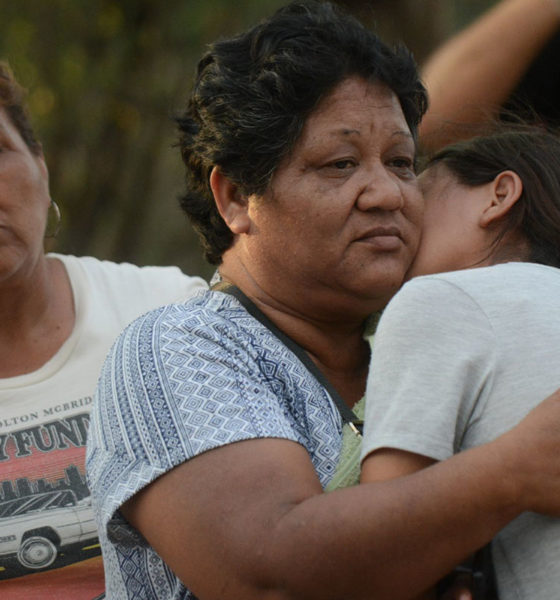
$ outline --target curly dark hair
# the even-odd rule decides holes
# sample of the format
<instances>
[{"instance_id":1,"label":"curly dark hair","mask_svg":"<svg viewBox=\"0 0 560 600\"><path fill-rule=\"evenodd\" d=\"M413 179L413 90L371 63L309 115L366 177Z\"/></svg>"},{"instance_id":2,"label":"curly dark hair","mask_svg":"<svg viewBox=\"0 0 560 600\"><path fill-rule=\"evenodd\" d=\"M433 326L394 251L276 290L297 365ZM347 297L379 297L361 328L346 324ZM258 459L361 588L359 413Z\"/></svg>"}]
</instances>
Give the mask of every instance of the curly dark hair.
<instances>
[{"instance_id":1,"label":"curly dark hair","mask_svg":"<svg viewBox=\"0 0 560 600\"><path fill-rule=\"evenodd\" d=\"M40 155L42 151L41 146L35 135L30 122L25 101L25 90L18 84L8 63L4 61L0 61L0 107L3 108L12 123L16 128L24 141L33 154Z\"/></svg>"},{"instance_id":2,"label":"curly dark hair","mask_svg":"<svg viewBox=\"0 0 560 600\"><path fill-rule=\"evenodd\" d=\"M498 174L506 170L515 171L522 181L523 190L520 198L510 210L494 242L494 249L509 231L522 231L529 244L530 250L528 261L560 268L560 136L557 131L547 129L542 125L523 123L508 124L490 124L488 133L449 145L433 155L428 161L427 167L442 163L463 185L474 187L493 181Z\"/></svg>"},{"instance_id":3,"label":"curly dark hair","mask_svg":"<svg viewBox=\"0 0 560 600\"><path fill-rule=\"evenodd\" d=\"M359 76L368 81L383 82L398 96L407 124L415 137L419 122L427 107L427 96L411 54L403 47L391 49L353 17L330 3L311 0L294 2L279 10L271 17L238 36L214 43L199 62L194 86L185 111L176 118L180 133L179 144L186 169L187 191L179 202L201 238L206 259L212 264L220 264L222 253L232 245L233 235L217 211L209 183L210 172L215 165L246 195L263 194L281 160L293 149L306 119L323 97L349 76Z\"/></svg>"}]
</instances>

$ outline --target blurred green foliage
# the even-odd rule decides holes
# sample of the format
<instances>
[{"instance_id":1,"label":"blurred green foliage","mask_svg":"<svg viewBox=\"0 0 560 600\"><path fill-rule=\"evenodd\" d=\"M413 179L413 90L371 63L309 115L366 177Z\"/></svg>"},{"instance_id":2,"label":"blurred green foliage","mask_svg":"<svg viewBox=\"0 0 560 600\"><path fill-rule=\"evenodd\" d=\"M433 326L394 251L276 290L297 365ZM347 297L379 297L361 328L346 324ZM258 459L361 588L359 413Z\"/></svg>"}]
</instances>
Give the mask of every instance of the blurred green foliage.
<instances>
[{"instance_id":1,"label":"blurred green foliage","mask_svg":"<svg viewBox=\"0 0 560 600\"><path fill-rule=\"evenodd\" d=\"M218 37L238 32L285 3L279 0L0 0L0 56L9 61L19 81L29 90L28 100L33 122L43 145L50 173L52 194L63 212L62 228L54 250L146 264L178 264L187 272L209 276L212 270L203 262L196 238L175 202L182 188L182 169L178 150L174 149L173 113L180 108L191 84L194 67L205 45ZM426 41L426 29L416 22L417 36L412 29L420 5L435 7L452 0L378 0L379 16L394 36L403 20L403 8L409 7L408 36ZM377 15L370 1L348 2L355 12L366 9L373 20ZM427 46L439 39L434 33Z\"/></svg>"}]
</instances>

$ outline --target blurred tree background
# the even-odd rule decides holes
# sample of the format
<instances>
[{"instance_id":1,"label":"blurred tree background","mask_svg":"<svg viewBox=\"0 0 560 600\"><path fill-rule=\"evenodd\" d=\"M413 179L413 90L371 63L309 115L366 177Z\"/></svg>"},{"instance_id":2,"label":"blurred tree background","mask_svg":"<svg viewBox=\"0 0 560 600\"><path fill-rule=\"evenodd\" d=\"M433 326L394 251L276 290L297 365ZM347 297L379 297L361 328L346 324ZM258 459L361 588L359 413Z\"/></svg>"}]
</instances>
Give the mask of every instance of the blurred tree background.
<instances>
[{"instance_id":1,"label":"blurred tree background","mask_svg":"<svg viewBox=\"0 0 560 600\"><path fill-rule=\"evenodd\" d=\"M0 56L10 63L19 81L28 89L28 101L33 123L42 141L50 173L51 193L63 212L62 228L53 249L60 252L145 264L177 264L186 272L208 277L213 270L203 261L197 239L178 207L177 198L182 189L183 177L179 153L174 147L175 132L172 116L181 107L190 87L196 62L207 44L218 37L236 33L285 4L285 0L49 0L0 0ZM490 0L338 0L391 43L402 41L413 51L419 63L439 43L494 2Z\"/></svg>"}]
</instances>

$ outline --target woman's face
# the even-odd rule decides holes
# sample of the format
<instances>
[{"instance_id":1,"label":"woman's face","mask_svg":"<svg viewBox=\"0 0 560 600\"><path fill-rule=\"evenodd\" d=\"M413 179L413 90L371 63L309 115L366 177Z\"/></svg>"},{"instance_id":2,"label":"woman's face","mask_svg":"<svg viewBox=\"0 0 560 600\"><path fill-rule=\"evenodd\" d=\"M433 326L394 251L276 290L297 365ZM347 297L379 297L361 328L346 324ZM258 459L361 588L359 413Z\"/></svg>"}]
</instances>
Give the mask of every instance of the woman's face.
<instances>
[{"instance_id":1,"label":"woman's face","mask_svg":"<svg viewBox=\"0 0 560 600\"><path fill-rule=\"evenodd\" d=\"M249 210L252 224L247 249L254 275L284 300L304 297L303 303L312 311L339 311L342 305L350 311L370 312L383 306L398 289L417 249L423 204L414 169L415 145L397 98L389 88L379 83L369 83L355 76L344 81L325 98L307 120L293 152L280 164L264 197L250 197Z\"/></svg>"},{"instance_id":2,"label":"woman's face","mask_svg":"<svg viewBox=\"0 0 560 600\"><path fill-rule=\"evenodd\" d=\"M0 281L4 281L22 268L31 271L42 251L46 217L50 201L48 186L48 174L43 158L32 153L3 109L0 109Z\"/></svg>"},{"instance_id":3,"label":"woman's face","mask_svg":"<svg viewBox=\"0 0 560 600\"><path fill-rule=\"evenodd\" d=\"M424 216L421 240L416 257L407 275L407 279L419 275L451 271L477 266L488 251L486 232L478 226L481 210L488 198L489 186L485 185L473 187L461 184L453 174L440 162L422 172L418 179L424 198Z\"/></svg>"}]
</instances>

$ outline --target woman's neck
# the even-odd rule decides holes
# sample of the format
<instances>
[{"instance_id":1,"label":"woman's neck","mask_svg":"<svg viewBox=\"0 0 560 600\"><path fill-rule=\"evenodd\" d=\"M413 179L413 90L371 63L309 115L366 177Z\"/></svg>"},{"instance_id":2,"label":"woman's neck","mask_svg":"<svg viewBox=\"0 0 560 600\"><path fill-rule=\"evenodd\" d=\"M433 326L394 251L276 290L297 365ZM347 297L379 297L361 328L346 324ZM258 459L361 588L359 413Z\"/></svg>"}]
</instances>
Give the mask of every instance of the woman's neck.
<instances>
[{"instance_id":1,"label":"woman's neck","mask_svg":"<svg viewBox=\"0 0 560 600\"><path fill-rule=\"evenodd\" d=\"M39 368L53 356L71 333L74 326L75 316L71 286L63 264L56 259L48 259L43 256L37 262L31 272L17 279L13 278L0 285L0 377L5 378L31 372Z\"/></svg>"},{"instance_id":2,"label":"woman's neck","mask_svg":"<svg viewBox=\"0 0 560 600\"><path fill-rule=\"evenodd\" d=\"M241 289L254 304L285 334L305 350L321 371L337 390L350 407L363 396L369 364L369 346L363 337L364 325L367 315L348 317L338 319L317 317L321 312L315 307L303 305L299 307L296 291L288 296L296 299L289 304L283 302L279 296L268 293L251 278L220 268L223 278Z\"/></svg>"}]
</instances>

